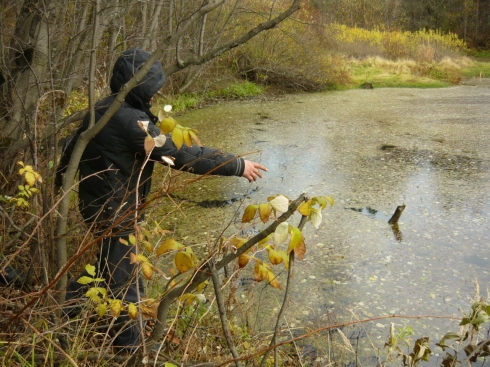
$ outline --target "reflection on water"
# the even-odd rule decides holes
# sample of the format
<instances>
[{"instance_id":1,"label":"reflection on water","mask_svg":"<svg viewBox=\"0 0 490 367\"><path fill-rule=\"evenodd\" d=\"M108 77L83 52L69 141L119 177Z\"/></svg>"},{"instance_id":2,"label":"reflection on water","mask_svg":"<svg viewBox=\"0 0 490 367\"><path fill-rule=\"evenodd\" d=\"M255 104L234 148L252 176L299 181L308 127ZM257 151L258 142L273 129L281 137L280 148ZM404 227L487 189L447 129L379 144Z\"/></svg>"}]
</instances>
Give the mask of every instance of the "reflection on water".
<instances>
[{"instance_id":1,"label":"reflection on water","mask_svg":"<svg viewBox=\"0 0 490 367\"><path fill-rule=\"evenodd\" d=\"M490 132L490 88L457 87L437 90L376 89L293 96L280 101L228 103L192 112L178 119L180 123L198 128L204 143L238 153L260 150L246 159L258 160L270 169L256 184L260 189L245 199L245 204L261 202L280 192L294 200L302 191L313 195L332 195L337 203L324 212L324 222L318 230L307 226L305 233L307 251L304 261L297 261L293 286L294 294L287 320L289 327L318 327L328 323L385 315L461 315L460 309L468 311L474 296L474 280L478 279L482 290L487 288L490 281L489 264L490 254L489 239L490 149L486 140ZM378 321L364 326L372 342L382 348L388 334L389 323L412 326L417 337L429 335L431 341L438 341L446 331L458 331L458 322L450 319L421 318ZM187 191L185 195L213 200L225 200L247 192L249 185L243 180L214 178ZM231 203L229 212L201 211L206 220L203 231L213 227L224 228L239 203ZM280 305L281 292L262 284L251 285L261 290L260 296L272 301L271 313ZM397 205L407 205L396 228L386 223ZM228 232L233 233L241 228L238 214ZM186 219L179 218L182 227Z\"/></svg>"}]
</instances>

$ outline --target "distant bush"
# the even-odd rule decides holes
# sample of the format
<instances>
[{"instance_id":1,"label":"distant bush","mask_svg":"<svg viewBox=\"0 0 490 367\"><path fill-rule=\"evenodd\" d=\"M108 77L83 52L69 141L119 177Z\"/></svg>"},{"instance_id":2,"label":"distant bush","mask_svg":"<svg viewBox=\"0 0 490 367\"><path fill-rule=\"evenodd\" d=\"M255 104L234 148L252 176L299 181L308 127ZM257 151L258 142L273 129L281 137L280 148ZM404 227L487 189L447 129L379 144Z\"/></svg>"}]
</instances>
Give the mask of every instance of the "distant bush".
<instances>
[{"instance_id":1,"label":"distant bush","mask_svg":"<svg viewBox=\"0 0 490 367\"><path fill-rule=\"evenodd\" d=\"M387 31L378 29L372 30L348 27L344 25L333 24L326 28L326 37L332 39L336 50L350 57L356 57L361 58L369 56L381 56L393 60L410 58L420 62L426 62L439 61L448 56L454 56L466 50L466 45L457 35L452 33L444 34L440 31L428 30L420 30L416 32L404 31Z\"/></svg>"}]
</instances>

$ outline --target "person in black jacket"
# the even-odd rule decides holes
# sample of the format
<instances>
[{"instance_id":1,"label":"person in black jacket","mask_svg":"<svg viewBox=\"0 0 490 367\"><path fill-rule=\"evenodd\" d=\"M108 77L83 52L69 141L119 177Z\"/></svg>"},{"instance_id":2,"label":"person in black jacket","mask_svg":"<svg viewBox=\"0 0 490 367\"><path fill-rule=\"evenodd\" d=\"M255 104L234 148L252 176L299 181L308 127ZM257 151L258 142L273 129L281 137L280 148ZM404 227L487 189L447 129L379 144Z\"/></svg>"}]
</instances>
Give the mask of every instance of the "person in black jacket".
<instances>
[{"instance_id":1,"label":"person in black jacket","mask_svg":"<svg viewBox=\"0 0 490 367\"><path fill-rule=\"evenodd\" d=\"M211 171L216 175L245 177L250 181L255 181L267 169L260 164L209 148L195 145L191 147L183 146L178 150L171 139L167 138L163 146L154 148L151 152L149 161L144 165L146 155L143 142L148 134L139 126L138 121L148 121L148 133L153 137L160 137L160 131L154 124L159 120L150 111L152 97L162 88L166 79L161 63L156 61L140 84L128 93L123 103L105 126L88 144L79 163L79 209L87 225L95 232L110 231L101 242L97 266L99 273L106 281L111 292L110 297L132 302L138 301L138 287L142 293L143 285L140 277L135 275L135 264L131 264L129 255L135 248L121 244L120 238L128 242L130 232L134 234L135 210L143 204L150 190L151 180L155 162L163 163L162 156L169 156L175 159L173 168L199 174L204 174ZM95 108L95 117L96 123L110 106L123 85L129 81L150 56L148 52L136 48L125 51L114 64L110 87L113 94L97 102ZM113 345L129 348L137 346L140 342L140 331L136 323L130 323L127 314L117 320L126 324L119 332ZM62 178L78 137L88 128L91 114L87 114L82 123L64 150L57 170L56 185L61 186ZM70 281L67 291L67 300L83 297L87 287L75 281L88 273L84 272L77 278ZM77 313L72 308L71 316ZM136 279L139 283L137 288Z\"/></svg>"}]
</instances>

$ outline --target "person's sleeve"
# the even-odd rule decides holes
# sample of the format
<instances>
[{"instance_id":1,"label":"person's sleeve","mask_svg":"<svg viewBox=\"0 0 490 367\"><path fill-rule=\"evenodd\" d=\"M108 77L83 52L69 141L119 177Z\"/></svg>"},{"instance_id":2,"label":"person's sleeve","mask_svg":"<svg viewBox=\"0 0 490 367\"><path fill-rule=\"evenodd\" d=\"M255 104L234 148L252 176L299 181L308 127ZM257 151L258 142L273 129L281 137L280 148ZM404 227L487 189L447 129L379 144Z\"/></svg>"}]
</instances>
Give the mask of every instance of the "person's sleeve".
<instances>
[{"instance_id":1,"label":"person's sleeve","mask_svg":"<svg viewBox=\"0 0 490 367\"><path fill-rule=\"evenodd\" d=\"M174 165L172 168L198 174L207 174L229 176L242 176L245 168L244 160L229 153L225 153L215 149L194 145L188 148L185 144L178 150L168 134L165 143L162 147L156 147L152 150L151 157L152 160L165 164L161 156L174 158ZM138 121L133 119L126 128L127 141L133 151L138 153L145 154L144 143L147 133L138 125ZM160 130L149 121L148 128L149 134L154 137L160 136Z\"/></svg>"}]
</instances>

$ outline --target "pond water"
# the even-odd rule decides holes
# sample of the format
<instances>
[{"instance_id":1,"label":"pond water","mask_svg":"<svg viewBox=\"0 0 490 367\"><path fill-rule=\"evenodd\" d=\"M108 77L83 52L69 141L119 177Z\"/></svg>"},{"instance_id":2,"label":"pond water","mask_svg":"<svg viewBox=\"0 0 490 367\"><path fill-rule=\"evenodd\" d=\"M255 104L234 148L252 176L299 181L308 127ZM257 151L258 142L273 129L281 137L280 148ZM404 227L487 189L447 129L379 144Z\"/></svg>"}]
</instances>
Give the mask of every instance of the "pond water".
<instances>
[{"instance_id":1,"label":"pond water","mask_svg":"<svg viewBox=\"0 0 490 367\"><path fill-rule=\"evenodd\" d=\"M286 320L290 328L313 328L352 320L393 314L417 316L461 316L461 310L468 312L475 295L474 280L478 280L481 295L486 297L490 279L489 212L490 180L490 88L483 86L458 86L444 89L389 89L357 90L289 96L275 100L230 102L203 108L177 118L181 124L197 128L204 143L239 154L255 152L246 158L263 163L269 170L262 179L252 184L238 178L210 178L191 185L177 195L190 201L184 206L187 217L174 215L174 230L197 244L215 238L223 231L228 234L241 230L239 221L245 205L266 201L267 197L280 193L294 199L304 191L310 196L329 195L335 199L335 206L325 209L323 225L317 230L307 225L305 232L307 251L304 261L296 261L292 298ZM415 339L426 335L435 343L448 331L458 331L458 320L425 318L418 319L386 319L364 324L362 328L369 341L381 349L387 339L390 323L412 326ZM272 302L270 311L277 312L283 293L260 284L260 297L267 293ZM399 231L394 231L387 223L397 206L407 205L399 222ZM203 201L229 204L222 207L204 207L195 204ZM251 297L250 293L242 293L244 298ZM344 329L345 336L350 337L349 330Z\"/></svg>"}]
</instances>

